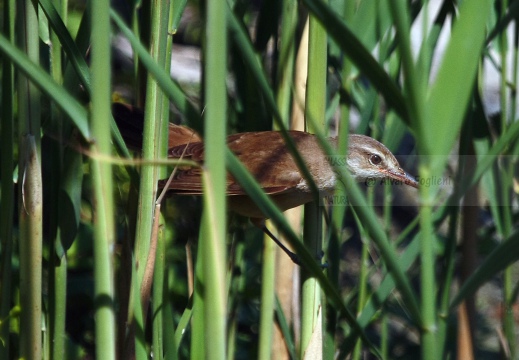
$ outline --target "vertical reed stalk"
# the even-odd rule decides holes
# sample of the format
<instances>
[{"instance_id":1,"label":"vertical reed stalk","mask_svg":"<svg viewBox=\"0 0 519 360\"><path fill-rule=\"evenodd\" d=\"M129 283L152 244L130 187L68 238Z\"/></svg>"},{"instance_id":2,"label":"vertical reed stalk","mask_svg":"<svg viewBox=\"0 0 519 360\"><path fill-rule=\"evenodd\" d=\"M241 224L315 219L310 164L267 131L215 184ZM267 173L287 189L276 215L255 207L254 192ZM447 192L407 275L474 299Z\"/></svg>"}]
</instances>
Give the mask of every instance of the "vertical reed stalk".
<instances>
[{"instance_id":1,"label":"vertical reed stalk","mask_svg":"<svg viewBox=\"0 0 519 360\"><path fill-rule=\"evenodd\" d=\"M163 319L165 314L164 306L171 306L166 300L167 296L164 290L167 289L165 283L165 259L166 255L165 242L165 232L163 228L161 228L158 233L157 244L155 268L153 279L152 312L153 331L152 348L154 356L157 356L160 360L164 355L164 323Z\"/></svg>"},{"instance_id":2,"label":"vertical reed stalk","mask_svg":"<svg viewBox=\"0 0 519 360\"><path fill-rule=\"evenodd\" d=\"M210 302L211 300L207 298L205 289L206 285L203 260L201 260L205 251L204 247L206 243L203 239L209 236L206 232L207 228L201 225L198 241L198 250L196 258L197 259L194 271L195 272L194 277L193 302L191 324L191 333L190 354L193 359L205 359L207 351L207 344L205 341L205 328L207 327L205 315L206 302ZM201 221L203 225L208 220L205 220L206 212L203 212Z\"/></svg>"},{"instance_id":3,"label":"vertical reed stalk","mask_svg":"<svg viewBox=\"0 0 519 360\"><path fill-rule=\"evenodd\" d=\"M365 307L368 296L369 272L369 253L370 243L367 241L369 236L359 220L358 216L355 215L355 219L358 227L359 227L361 236L362 246L360 261L360 273L358 279L358 286L359 292L357 298L357 317L361 314L363 308ZM352 357L353 360L357 360L362 358L362 344L360 338L355 347ZM370 187L368 190L368 203L372 206L374 202L374 188Z\"/></svg>"},{"instance_id":4,"label":"vertical reed stalk","mask_svg":"<svg viewBox=\"0 0 519 360\"><path fill-rule=\"evenodd\" d=\"M30 83L26 77L20 76L18 80L19 133L19 160L20 178L19 216L20 236L19 244L20 266L20 303L21 307L20 332L20 356L29 359L40 359L42 355L42 336L41 332L42 316L42 187L40 157L40 96L34 84ZM33 63L39 63L38 12L31 0L18 1L19 45Z\"/></svg>"},{"instance_id":5,"label":"vertical reed stalk","mask_svg":"<svg viewBox=\"0 0 519 360\"><path fill-rule=\"evenodd\" d=\"M172 305L169 300L168 292L166 270L166 233L165 229L164 218L161 213L159 235L157 241L157 248L155 270L153 280L152 312L153 330L153 354L162 357L165 353L165 343L172 341L171 338L166 338L167 334L173 334L175 329L167 327L170 323L166 317L168 313L165 308ZM160 122L161 130L159 149L160 154L166 153L168 145L169 106L169 102L166 96L161 96L162 121ZM169 17L167 29L168 33L165 50L164 70L169 73L171 68L171 62L173 43L171 35L172 31L174 12L174 8L177 4L172 0L168 12ZM167 178L167 172L165 168L160 168L158 174L160 178ZM173 341L173 348L177 348Z\"/></svg>"},{"instance_id":6,"label":"vertical reed stalk","mask_svg":"<svg viewBox=\"0 0 519 360\"><path fill-rule=\"evenodd\" d=\"M258 359L271 359L271 354L274 326L273 322L274 318L275 286L276 254L277 246L274 241L264 236L263 259L262 273L260 321L259 334L260 339L259 344L259 352Z\"/></svg>"},{"instance_id":7,"label":"vertical reed stalk","mask_svg":"<svg viewBox=\"0 0 519 360\"><path fill-rule=\"evenodd\" d=\"M141 177L139 193L138 218L136 226L135 253L137 268L137 281L138 287L142 285L148 254L154 216L160 216L154 213L159 167L152 165L144 165L141 170ZM163 113L163 96L157 83L151 74L147 77L146 98L143 138L143 146L142 153L143 159L157 159L160 155L160 141L164 128L160 120ZM151 4L150 43L150 55L161 67L165 69L167 42L169 38L168 34L169 14L170 4L169 0Z\"/></svg>"},{"instance_id":8,"label":"vertical reed stalk","mask_svg":"<svg viewBox=\"0 0 519 360\"><path fill-rule=\"evenodd\" d=\"M278 82L278 86L276 94L276 101L282 119L288 121L290 113L291 97L293 86L293 82L295 66L294 64L295 56L295 41L297 22L297 2L293 0L284 0L282 12L280 48L279 55L279 60L276 78Z\"/></svg>"},{"instance_id":9,"label":"vertical reed stalk","mask_svg":"<svg viewBox=\"0 0 519 360\"><path fill-rule=\"evenodd\" d=\"M57 258L52 255L49 267L49 292L48 331L50 359L63 359L65 356L65 346L66 334L65 329L67 294L66 295L67 267L67 257L65 253L59 253L58 248L62 249L64 248L61 235L62 233L58 226L58 218L59 214L64 214L64 211L59 209L62 203L54 200L50 206L53 226L57 228L55 234L56 238L52 240L51 254L58 254ZM62 55L62 48L57 34L52 30L50 34L51 47L50 52L51 76L57 84L63 84ZM63 174L63 144L56 143L51 145L53 152L47 155L57 159L50 170L57 174ZM55 128L59 139L63 139L63 116L56 104L52 104L51 109L51 116L55 123L54 130ZM66 20L67 8L62 6L66 1L58 0L54 0L53 3L65 23ZM62 180L52 183L52 198L59 199L62 184ZM63 175L59 178L63 179Z\"/></svg>"},{"instance_id":10,"label":"vertical reed stalk","mask_svg":"<svg viewBox=\"0 0 519 360\"><path fill-rule=\"evenodd\" d=\"M226 76L227 72L227 32L226 21L227 3L223 0L211 0L206 2L205 55L204 73L205 77L204 89L205 105L205 169L203 178L204 186L204 221L202 225L206 232L206 237L202 238L203 246L202 257L197 260L203 262L204 281L203 285L204 289L203 295L205 299L204 308L206 359L224 359L226 355L226 309L227 303L226 286L226 257L225 253L226 225L226 180L225 157L221 155L225 152L227 108Z\"/></svg>"},{"instance_id":11,"label":"vertical reed stalk","mask_svg":"<svg viewBox=\"0 0 519 360\"><path fill-rule=\"evenodd\" d=\"M115 238L112 169L111 165L98 159L94 156L90 161L93 185L94 235L95 317L95 335L96 353L105 359L110 360L115 360L115 313L114 304L115 298L114 283L113 254ZM96 142L90 147L94 154L111 155L110 119L111 107L111 88L110 37L106 35L110 33L109 3L103 0L93 0L89 4L93 15L91 23L91 35L92 39L91 56L92 88L96 90L92 92L91 105L91 123L92 135Z\"/></svg>"},{"instance_id":12,"label":"vertical reed stalk","mask_svg":"<svg viewBox=\"0 0 519 360\"><path fill-rule=\"evenodd\" d=\"M23 152L26 159L23 165L23 176L22 205L20 211L20 301L22 310L20 322L20 353L23 357L31 359L39 359L42 355L42 297L42 239L43 195L41 173L41 167L33 135L26 135Z\"/></svg>"},{"instance_id":13,"label":"vertical reed stalk","mask_svg":"<svg viewBox=\"0 0 519 360\"><path fill-rule=\"evenodd\" d=\"M325 124L326 102L327 43L327 34L319 21L311 16L309 20L308 68L307 87L305 103L305 118L317 121L321 130ZM301 354L305 354L313 333L323 325L317 320L323 318L317 314L323 311L321 303L321 289L316 278L309 275L303 268L302 275L302 289L301 350ZM304 229L304 242L307 248L316 259L321 258L322 248L322 214L319 202L315 201L305 206ZM316 132L313 128L309 126L309 132ZM314 122L307 120L308 125Z\"/></svg>"}]
</instances>

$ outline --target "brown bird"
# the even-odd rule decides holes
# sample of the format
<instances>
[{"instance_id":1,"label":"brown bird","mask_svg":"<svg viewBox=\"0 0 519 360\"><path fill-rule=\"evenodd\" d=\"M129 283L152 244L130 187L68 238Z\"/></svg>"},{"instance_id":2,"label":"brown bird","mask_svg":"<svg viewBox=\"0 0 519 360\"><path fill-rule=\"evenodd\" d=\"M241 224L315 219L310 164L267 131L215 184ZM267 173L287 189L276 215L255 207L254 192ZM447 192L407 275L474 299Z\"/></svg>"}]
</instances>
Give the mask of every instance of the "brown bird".
<instances>
[{"instance_id":1,"label":"brown bird","mask_svg":"<svg viewBox=\"0 0 519 360\"><path fill-rule=\"evenodd\" d=\"M309 185L298 168L295 161L287 148L280 132L274 131L264 131L233 134L227 137L227 145L259 183L262 188L272 199L282 211L307 203L314 199ZM355 180L361 182L370 179L378 180L391 179L418 188L418 183L402 169L394 156L384 145L370 137L362 135L349 135L348 154L345 164ZM323 152L315 135L298 131L288 131L310 172L317 187L323 196L333 194L337 180L337 176L330 162L330 157ZM241 215L251 218L255 224L261 224L266 217L230 174L227 178L227 195L230 209ZM182 126L171 126L170 133L175 133L179 145L173 147L168 150L168 157L178 159L184 153L184 159L202 163L204 158L204 143L197 137L189 142L192 134ZM179 169L168 189L173 193L187 195L203 195L202 168ZM329 138L331 145L336 146L337 138ZM158 185L163 187L167 180L163 180Z\"/></svg>"},{"instance_id":2,"label":"brown bird","mask_svg":"<svg viewBox=\"0 0 519 360\"><path fill-rule=\"evenodd\" d=\"M309 185L298 168L284 141L280 132L273 131L239 133L228 136L227 145L259 183L262 188L282 211L310 202L314 199ZM345 164L355 180L361 182L369 179L378 180L390 179L417 188L418 182L404 171L393 154L381 143L367 136L361 135L349 135L348 152ZM322 150L315 135L298 131L288 131L322 196L332 194L335 188L337 177L329 158ZM184 159L202 163L204 159L204 143L198 135L186 127L170 124L168 157L178 159L183 155ZM250 218L255 225L261 228L297 262L294 254L289 251L269 232L263 223L266 217L247 195L238 182L229 174L227 178L227 191L229 208L239 214ZM168 188L168 192L184 195L203 195L202 172L201 167L179 168ZM331 146L337 147L337 138L329 138ZM165 187L167 180L161 180L158 187ZM131 139L134 143L140 138L134 135ZM128 138L122 129L123 137ZM128 110L120 109L123 113Z\"/></svg>"},{"instance_id":3,"label":"brown bird","mask_svg":"<svg viewBox=\"0 0 519 360\"><path fill-rule=\"evenodd\" d=\"M294 159L288 150L280 132L274 131L235 133L227 137L227 145L259 183L262 188L282 211L310 202L315 199L309 185L298 168ZM370 179L380 180L391 179L418 188L418 183L401 168L396 158L384 145L370 137L361 135L350 135L348 145L348 153L345 164L355 180L361 182ZM288 131L322 196L333 194L337 180L337 175L314 135L298 131ZM281 247L294 262L299 264L298 257L282 244L267 228L264 221L266 216L246 194L238 182L229 174L227 178L227 191L229 208L236 213L248 217ZM168 158L180 158L183 153L184 159L202 163L204 158L204 144L198 136L193 136L191 131L179 126L171 126L170 131L170 139L174 138L177 145L168 150ZM202 177L202 169L198 167L178 170L168 188L170 192L186 195L203 195ZM337 138L329 138L332 146L337 147ZM159 181L159 187L166 187L166 180Z\"/></svg>"}]
</instances>

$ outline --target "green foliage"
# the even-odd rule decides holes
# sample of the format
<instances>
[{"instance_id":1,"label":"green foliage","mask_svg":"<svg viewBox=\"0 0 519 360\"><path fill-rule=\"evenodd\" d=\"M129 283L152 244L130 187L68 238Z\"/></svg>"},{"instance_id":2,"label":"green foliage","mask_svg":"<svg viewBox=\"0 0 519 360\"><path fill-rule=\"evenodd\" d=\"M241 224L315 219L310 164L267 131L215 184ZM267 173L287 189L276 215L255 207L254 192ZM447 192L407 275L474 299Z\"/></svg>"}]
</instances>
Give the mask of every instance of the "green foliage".
<instances>
[{"instance_id":1,"label":"green foliage","mask_svg":"<svg viewBox=\"0 0 519 360\"><path fill-rule=\"evenodd\" d=\"M127 1L125 7L109 9L106 0L90 1L87 7L63 0L1 0L0 39L0 360L26 356L53 359L90 357L105 358L270 358L275 326L280 330L290 358L302 358L307 342L321 343L324 358L451 358L471 355L457 348L460 339L471 335L474 356L518 358L514 312L517 308L518 213L517 202L517 162L519 130L516 92L519 54L516 46L518 1L428 1L265 0L258 6L250 2ZM420 175L420 191L385 185L366 192L343 168L336 168L341 183L336 195L349 199L340 206L324 206L324 231L317 225L304 241L225 144L226 132L279 129L306 179L311 178L287 131L297 105L307 104L306 126L317 134L327 155L337 155L324 136L335 131L345 147L348 131L368 134L384 142L392 151L410 156L400 159L403 167ZM300 257L305 279L313 279L313 295L303 290L302 315L285 313L274 287L279 270L259 231L226 214L225 169L234 177ZM168 199L155 209L157 182L166 172L167 122L179 120L200 132L207 144L203 200L186 197ZM110 101L121 98L144 109L142 160L133 158L110 111ZM181 83L169 76L171 53L177 54L183 40L196 39L203 37L195 46L201 50L201 84ZM133 49L132 66L111 66L110 41L117 33L125 37ZM309 58L308 100L296 98L299 57ZM307 245L323 235L325 270ZM312 18L309 49L300 44L307 12ZM461 333L459 311L467 306L472 334ZM311 317L322 313L322 333L315 341ZM489 288L503 294L499 301L494 301L478 288ZM491 98L499 98L498 113L489 112ZM487 80L489 71L500 80L492 89ZM312 297L320 299L321 307L307 304ZM186 27L181 19L198 17ZM498 327L502 336L484 329Z\"/></svg>"}]
</instances>

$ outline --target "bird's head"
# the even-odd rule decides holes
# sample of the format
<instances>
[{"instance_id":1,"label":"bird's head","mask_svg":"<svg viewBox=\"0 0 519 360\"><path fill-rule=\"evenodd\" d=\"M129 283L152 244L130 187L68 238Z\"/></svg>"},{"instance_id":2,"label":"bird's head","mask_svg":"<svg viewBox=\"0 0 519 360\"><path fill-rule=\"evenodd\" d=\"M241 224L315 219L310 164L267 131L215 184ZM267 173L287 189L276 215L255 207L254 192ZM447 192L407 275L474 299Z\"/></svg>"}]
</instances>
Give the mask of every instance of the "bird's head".
<instances>
[{"instance_id":1,"label":"bird's head","mask_svg":"<svg viewBox=\"0 0 519 360\"><path fill-rule=\"evenodd\" d=\"M350 172L355 180L359 182L365 181L369 179L379 180L388 179L397 181L413 187L418 188L418 182L403 170L395 157L386 146L370 137L362 135L351 135L349 139L347 165Z\"/></svg>"}]
</instances>

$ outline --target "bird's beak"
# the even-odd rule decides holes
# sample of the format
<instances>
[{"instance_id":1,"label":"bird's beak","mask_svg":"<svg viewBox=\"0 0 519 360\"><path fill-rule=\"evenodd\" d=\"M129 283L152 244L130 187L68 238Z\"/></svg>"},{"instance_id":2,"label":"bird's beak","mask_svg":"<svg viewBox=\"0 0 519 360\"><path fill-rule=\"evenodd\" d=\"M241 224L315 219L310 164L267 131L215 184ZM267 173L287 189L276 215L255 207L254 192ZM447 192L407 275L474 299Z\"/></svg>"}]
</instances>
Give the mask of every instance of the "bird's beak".
<instances>
[{"instance_id":1,"label":"bird's beak","mask_svg":"<svg viewBox=\"0 0 519 360\"><path fill-rule=\"evenodd\" d=\"M419 184L414 177L410 175L400 168L398 172L390 171L387 172L388 176L389 177L395 180L402 182L407 185L415 188L419 188Z\"/></svg>"}]
</instances>

